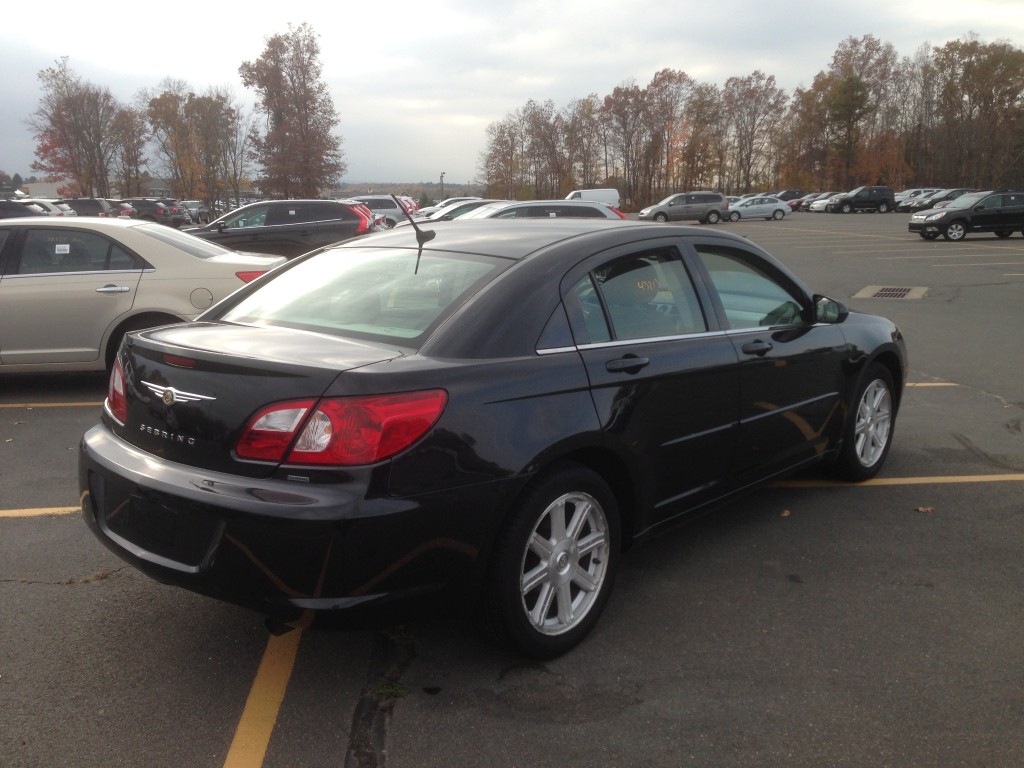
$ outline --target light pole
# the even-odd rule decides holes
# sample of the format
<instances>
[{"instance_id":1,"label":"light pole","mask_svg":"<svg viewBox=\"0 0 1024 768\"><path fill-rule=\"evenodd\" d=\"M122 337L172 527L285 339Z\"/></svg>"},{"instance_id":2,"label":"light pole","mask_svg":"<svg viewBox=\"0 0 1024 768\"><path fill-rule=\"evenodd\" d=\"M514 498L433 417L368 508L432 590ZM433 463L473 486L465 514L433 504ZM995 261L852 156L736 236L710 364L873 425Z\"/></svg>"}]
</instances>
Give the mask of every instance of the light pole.
<instances>
[{"instance_id":1,"label":"light pole","mask_svg":"<svg viewBox=\"0 0 1024 768\"><path fill-rule=\"evenodd\" d=\"M440 198L439 202L444 199L444 182L445 172L442 171L440 174Z\"/></svg>"}]
</instances>

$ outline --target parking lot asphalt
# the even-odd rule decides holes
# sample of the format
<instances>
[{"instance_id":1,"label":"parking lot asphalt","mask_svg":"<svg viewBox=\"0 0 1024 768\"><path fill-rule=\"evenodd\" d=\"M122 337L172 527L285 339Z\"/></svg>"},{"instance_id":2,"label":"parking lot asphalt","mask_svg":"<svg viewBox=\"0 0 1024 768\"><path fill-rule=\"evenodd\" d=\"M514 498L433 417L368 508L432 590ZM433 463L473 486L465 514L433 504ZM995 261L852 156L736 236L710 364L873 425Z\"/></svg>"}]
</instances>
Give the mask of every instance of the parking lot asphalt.
<instances>
[{"instance_id":1,"label":"parking lot asphalt","mask_svg":"<svg viewBox=\"0 0 1024 768\"><path fill-rule=\"evenodd\" d=\"M387 632L337 632L313 626L274 636L248 611L160 585L122 564L94 540L76 513L75 453L79 436L95 421L106 387L102 376L0 377L0 673L0 766L27 766L529 766L1018 766L1024 763L1024 531L1024 398L1019 349L1024 287L1024 239L971 236L959 243L927 242L907 233L904 214L797 214L782 221L722 224L774 253L821 293L898 321L909 342L911 372L890 458L878 479L861 485L835 484L820 474L804 474L744 498L691 525L673 531L630 553L600 626L580 648L543 665L508 656L481 639L469 619L421 621Z\"/></svg>"}]
</instances>

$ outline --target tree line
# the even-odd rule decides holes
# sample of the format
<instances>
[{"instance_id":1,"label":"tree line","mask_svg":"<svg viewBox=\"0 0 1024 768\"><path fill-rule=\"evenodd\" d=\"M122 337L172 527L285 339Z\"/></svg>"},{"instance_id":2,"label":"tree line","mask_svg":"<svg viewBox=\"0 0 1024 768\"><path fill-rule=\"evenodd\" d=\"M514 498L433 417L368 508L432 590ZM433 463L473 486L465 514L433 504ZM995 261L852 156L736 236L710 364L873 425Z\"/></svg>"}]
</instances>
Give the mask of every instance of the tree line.
<instances>
[{"instance_id":1,"label":"tree line","mask_svg":"<svg viewBox=\"0 0 1024 768\"><path fill-rule=\"evenodd\" d=\"M684 72L667 68L657 73L645 88L627 81L602 98L595 94L576 99L560 110L550 101L531 101L487 128L486 146L478 162L489 195L516 199L561 197L574 188L617 187L633 207L641 207L674 192L701 189L734 193L795 187L813 191L846 190L862 184L887 184L897 188L920 186L967 186L995 188L1013 185L1021 175L1024 152L1024 51L1006 42L984 43L973 34L937 47L921 46L912 57L900 57L893 46L870 35L846 39L837 47L827 71L819 72L811 85L786 93L771 75L758 70L745 77L730 77L723 86L698 82Z\"/></svg>"},{"instance_id":2,"label":"tree line","mask_svg":"<svg viewBox=\"0 0 1024 768\"><path fill-rule=\"evenodd\" d=\"M263 54L253 62L243 62L238 69L244 85L258 96L254 109L246 110L226 88L211 87L199 94L185 81L167 78L154 89L142 89L130 104L120 103L107 88L83 81L63 58L38 74L42 92L39 105L28 121L37 143L32 169L63 183L58 193L68 196L132 197L143 194L143 181L152 175L170 181L176 197L211 200L243 197L243 188L254 181L268 197L318 197L321 189L337 184L346 169L341 139L333 134L339 119L322 77L317 36L307 23L267 39Z\"/></svg>"}]
</instances>

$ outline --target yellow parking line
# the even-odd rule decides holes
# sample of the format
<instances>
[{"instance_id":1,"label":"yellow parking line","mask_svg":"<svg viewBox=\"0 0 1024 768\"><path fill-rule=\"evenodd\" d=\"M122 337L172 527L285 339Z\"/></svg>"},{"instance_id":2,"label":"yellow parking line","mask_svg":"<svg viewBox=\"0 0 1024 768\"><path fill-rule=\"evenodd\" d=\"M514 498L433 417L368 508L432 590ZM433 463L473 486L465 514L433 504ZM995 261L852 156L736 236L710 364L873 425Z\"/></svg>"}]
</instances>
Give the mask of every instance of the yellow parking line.
<instances>
[{"instance_id":1,"label":"yellow parking line","mask_svg":"<svg viewBox=\"0 0 1024 768\"><path fill-rule=\"evenodd\" d=\"M822 480L792 480L773 483L771 487L798 488L854 487L879 486L928 485L1003 482L1024 482L1024 473L1013 473L1015 474L952 476L909 477L901 478L876 478L860 482L853 482Z\"/></svg>"},{"instance_id":2,"label":"yellow parking line","mask_svg":"<svg viewBox=\"0 0 1024 768\"><path fill-rule=\"evenodd\" d=\"M103 401L97 402L51 402L29 403L0 403L0 409L25 409L42 408L65 407L102 407Z\"/></svg>"},{"instance_id":3,"label":"yellow parking line","mask_svg":"<svg viewBox=\"0 0 1024 768\"><path fill-rule=\"evenodd\" d=\"M930 387L956 387L960 385L952 382L921 382L919 383L907 383L906 387L917 387L921 388Z\"/></svg>"},{"instance_id":4,"label":"yellow parking line","mask_svg":"<svg viewBox=\"0 0 1024 768\"><path fill-rule=\"evenodd\" d=\"M249 693L243 713L224 763L224 768L258 768L262 765L297 655L302 629L295 629L280 636L270 636L254 681Z\"/></svg>"},{"instance_id":5,"label":"yellow parking line","mask_svg":"<svg viewBox=\"0 0 1024 768\"><path fill-rule=\"evenodd\" d=\"M0 518L9 518L36 517L50 515L61 515L74 514L80 512L80 507L57 507L53 508L16 509L4 510L0 509Z\"/></svg>"}]
</instances>

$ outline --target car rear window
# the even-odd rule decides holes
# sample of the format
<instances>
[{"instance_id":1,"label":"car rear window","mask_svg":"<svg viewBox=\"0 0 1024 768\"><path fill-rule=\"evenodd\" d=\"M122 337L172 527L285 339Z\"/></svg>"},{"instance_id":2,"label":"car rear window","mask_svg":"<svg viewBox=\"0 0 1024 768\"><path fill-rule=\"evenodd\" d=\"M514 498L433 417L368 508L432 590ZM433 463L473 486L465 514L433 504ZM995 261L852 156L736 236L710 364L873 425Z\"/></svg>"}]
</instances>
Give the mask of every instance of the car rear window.
<instances>
[{"instance_id":1,"label":"car rear window","mask_svg":"<svg viewBox=\"0 0 1024 768\"><path fill-rule=\"evenodd\" d=\"M223 255L232 251L212 242L164 225L146 222L141 222L133 227L133 231L173 246L196 258L205 259Z\"/></svg>"},{"instance_id":2,"label":"car rear window","mask_svg":"<svg viewBox=\"0 0 1024 768\"><path fill-rule=\"evenodd\" d=\"M442 252L418 252L410 249L328 249L315 257L298 262L262 285L221 314L219 320L236 323L290 327L335 335L386 341L407 346L418 346L416 341L512 262L488 257Z\"/></svg>"}]
</instances>

